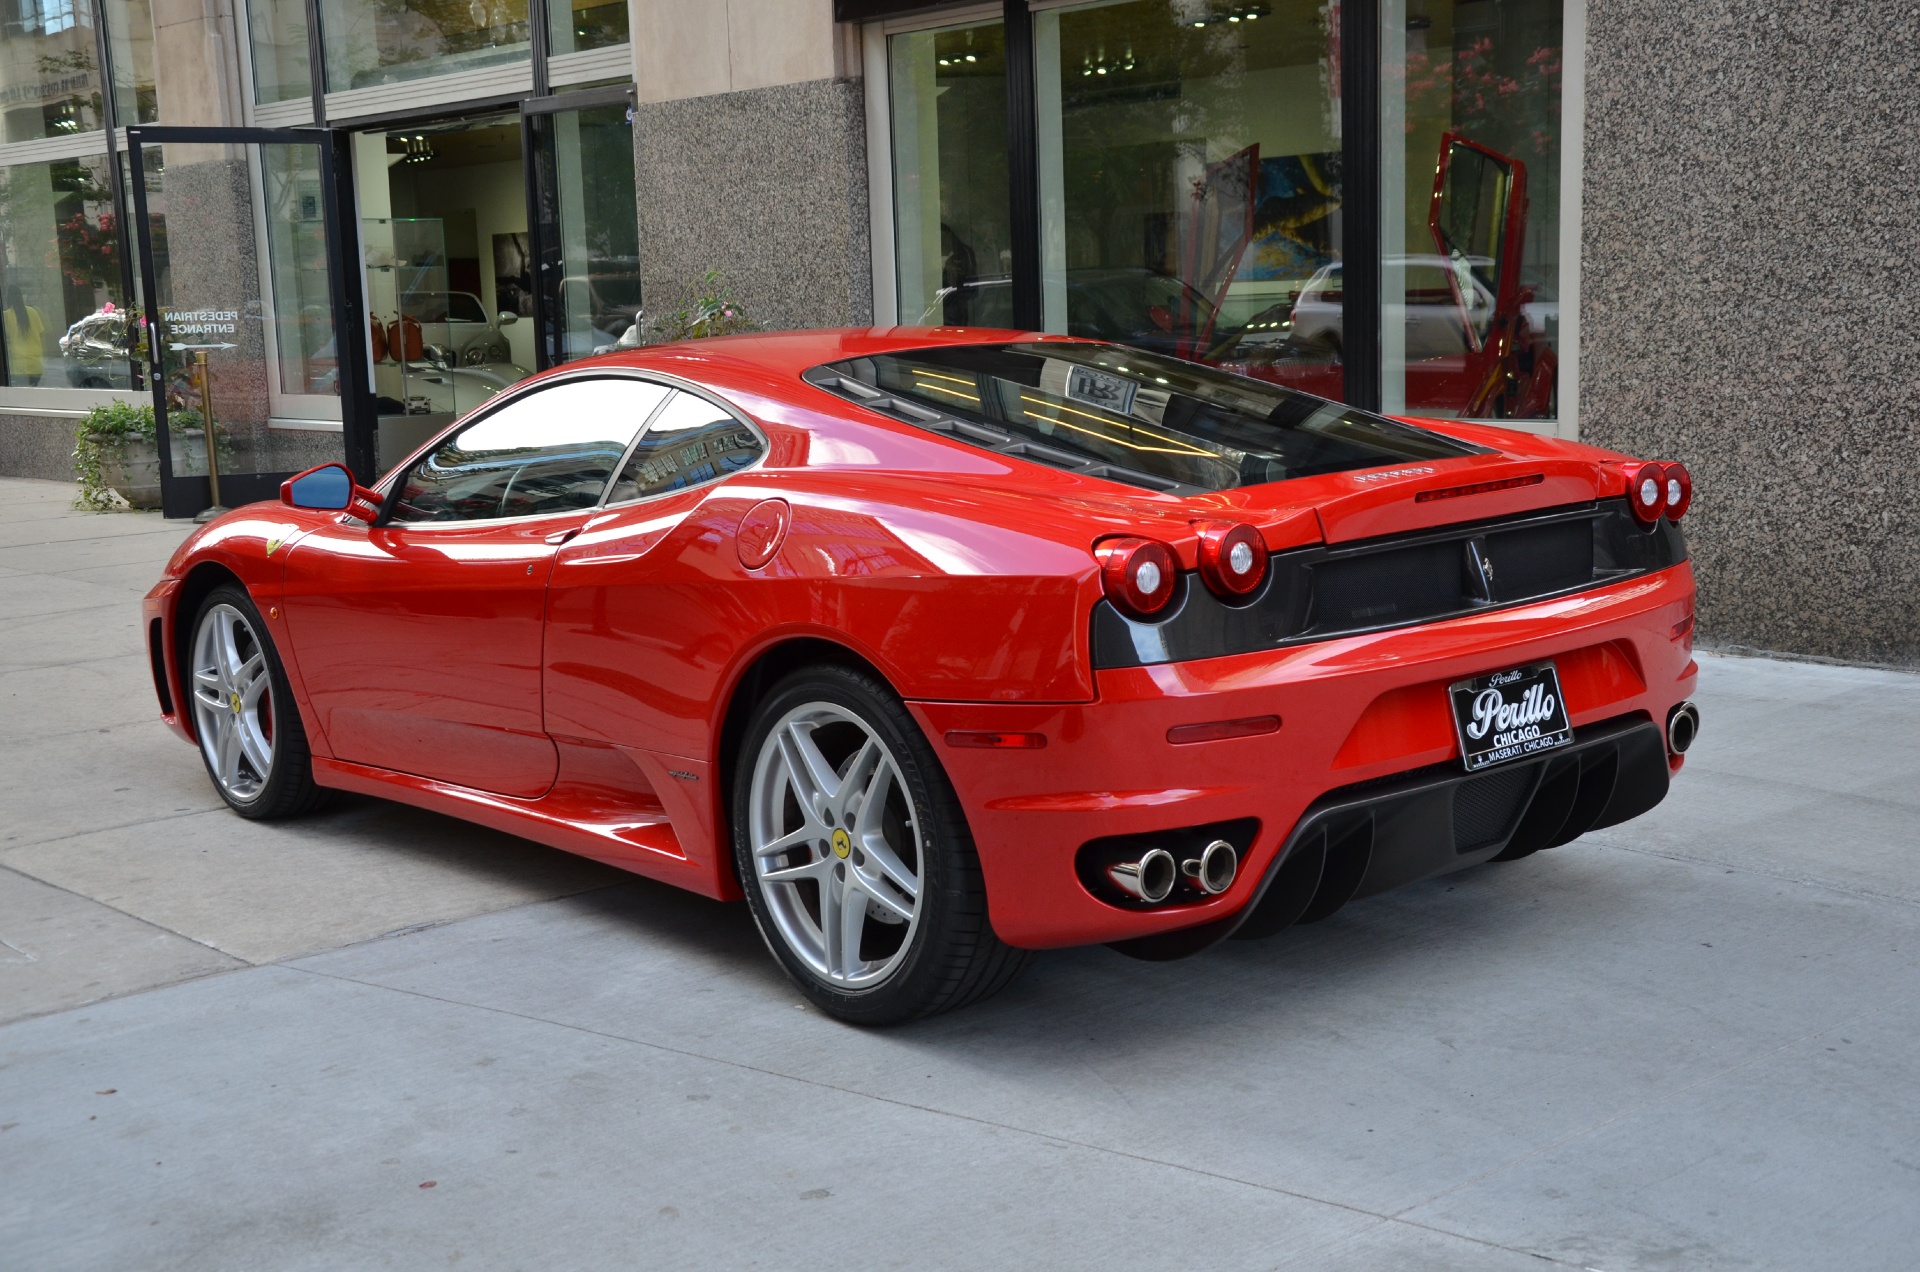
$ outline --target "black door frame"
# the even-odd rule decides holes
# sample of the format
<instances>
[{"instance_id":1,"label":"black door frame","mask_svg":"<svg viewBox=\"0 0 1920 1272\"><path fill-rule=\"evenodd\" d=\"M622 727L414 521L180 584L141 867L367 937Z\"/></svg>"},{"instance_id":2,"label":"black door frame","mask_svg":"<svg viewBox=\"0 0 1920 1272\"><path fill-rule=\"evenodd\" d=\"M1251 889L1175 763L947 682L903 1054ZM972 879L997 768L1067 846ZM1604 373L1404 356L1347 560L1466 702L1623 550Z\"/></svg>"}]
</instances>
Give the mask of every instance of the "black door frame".
<instances>
[{"instance_id":1,"label":"black door frame","mask_svg":"<svg viewBox=\"0 0 1920 1272\"><path fill-rule=\"evenodd\" d=\"M375 478L376 428L361 286L357 214L348 136L338 130L138 125L126 130L141 279L141 299L148 335L148 368L153 392L164 516L190 517L213 505L209 479L174 474L167 414L167 380L144 162L144 147L170 144L269 145L311 145L318 149L322 189L323 238L326 250L342 415L343 458L358 480L370 486ZM230 506L276 497L279 484L292 473L248 473L222 477L222 499ZM263 294L263 322L273 298ZM271 284L263 277L263 292Z\"/></svg>"},{"instance_id":2,"label":"black door frame","mask_svg":"<svg viewBox=\"0 0 1920 1272\"><path fill-rule=\"evenodd\" d=\"M563 362L558 321L565 311L560 291L563 282L558 234L553 231L558 219L557 172L549 122L554 114L597 107L626 104L630 122L635 90L627 84L528 98L521 102L521 127L530 255L534 263L533 314L536 372L546 371Z\"/></svg>"}]
</instances>

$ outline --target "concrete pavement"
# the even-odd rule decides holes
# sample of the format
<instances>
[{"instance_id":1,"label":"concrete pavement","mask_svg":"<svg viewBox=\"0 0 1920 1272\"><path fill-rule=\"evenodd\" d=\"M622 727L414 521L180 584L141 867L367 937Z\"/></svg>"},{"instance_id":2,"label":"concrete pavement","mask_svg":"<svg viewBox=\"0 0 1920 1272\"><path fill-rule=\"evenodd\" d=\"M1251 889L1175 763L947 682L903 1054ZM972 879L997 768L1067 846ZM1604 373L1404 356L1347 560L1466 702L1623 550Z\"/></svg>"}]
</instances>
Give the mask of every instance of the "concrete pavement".
<instances>
[{"instance_id":1,"label":"concrete pavement","mask_svg":"<svg viewBox=\"0 0 1920 1272\"><path fill-rule=\"evenodd\" d=\"M1920 1221L1920 677L1890 672L1703 657L1704 734L1671 798L1648 817L1558 850L1357 903L1327 923L1171 965L1140 965L1100 949L1051 953L993 1002L905 1029L857 1032L807 1010L776 972L745 914L491 832L368 799L286 826L253 826L219 809L193 751L156 724L134 605L184 528L149 517L72 515L51 483L0 482L0 1020L0 1266L25 1268L666 1267L1633 1269L1912 1267Z\"/></svg>"}]
</instances>

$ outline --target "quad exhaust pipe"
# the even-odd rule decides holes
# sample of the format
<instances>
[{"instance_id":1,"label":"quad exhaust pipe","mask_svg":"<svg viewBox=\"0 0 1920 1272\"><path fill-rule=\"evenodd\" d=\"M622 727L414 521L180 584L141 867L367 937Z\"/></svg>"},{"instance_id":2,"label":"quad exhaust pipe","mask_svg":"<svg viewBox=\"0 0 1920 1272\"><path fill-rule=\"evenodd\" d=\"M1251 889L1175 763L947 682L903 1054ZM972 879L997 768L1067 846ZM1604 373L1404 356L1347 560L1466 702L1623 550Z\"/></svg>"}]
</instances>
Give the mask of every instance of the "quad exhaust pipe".
<instances>
[{"instance_id":1,"label":"quad exhaust pipe","mask_svg":"<svg viewBox=\"0 0 1920 1272\"><path fill-rule=\"evenodd\" d=\"M1225 840L1214 840L1196 856L1177 863L1173 855L1164 849L1151 848L1135 860L1120 862L1108 867L1107 875L1113 884L1132 897L1153 905L1164 903L1172 896L1177 885L1184 880L1189 887L1204 896L1212 896L1226 891L1237 877L1237 851Z\"/></svg>"},{"instance_id":2,"label":"quad exhaust pipe","mask_svg":"<svg viewBox=\"0 0 1920 1272\"><path fill-rule=\"evenodd\" d=\"M1700 715L1696 706L1690 701L1684 701L1673 709L1669 716L1667 724L1667 742L1672 755L1683 755L1697 738L1700 726Z\"/></svg>"}]
</instances>

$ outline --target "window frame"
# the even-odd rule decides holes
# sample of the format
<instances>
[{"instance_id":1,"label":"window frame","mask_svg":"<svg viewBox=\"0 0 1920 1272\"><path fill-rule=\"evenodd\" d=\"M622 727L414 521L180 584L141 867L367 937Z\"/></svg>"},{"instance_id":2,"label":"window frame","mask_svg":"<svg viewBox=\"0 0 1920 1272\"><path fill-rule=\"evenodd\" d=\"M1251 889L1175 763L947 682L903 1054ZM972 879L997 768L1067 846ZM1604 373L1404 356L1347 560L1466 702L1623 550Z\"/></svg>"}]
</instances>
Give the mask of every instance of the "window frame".
<instances>
[{"instance_id":1,"label":"window frame","mask_svg":"<svg viewBox=\"0 0 1920 1272\"><path fill-rule=\"evenodd\" d=\"M686 391L709 402L750 430L761 444L761 455L745 468L723 475L729 477L755 470L764 464L770 451L770 440L764 430L743 412L703 387L669 374L619 367L588 367L524 381L499 394L471 414L453 422L386 474L374 488L381 493L381 511L369 528L405 528L411 531L454 530L485 525L506 525L594 514L616 508L622 509L715 484L722 476L695 485L615 503L606 502L617 479L658 416L671 400L671 392L650 411L622 451L594 503L581 508L508 517L477 518L453 521L407 522L394 519L400 489L415 467L451 438L536 393L579 381L616 379Z\"/></svg>"}]
</instances>

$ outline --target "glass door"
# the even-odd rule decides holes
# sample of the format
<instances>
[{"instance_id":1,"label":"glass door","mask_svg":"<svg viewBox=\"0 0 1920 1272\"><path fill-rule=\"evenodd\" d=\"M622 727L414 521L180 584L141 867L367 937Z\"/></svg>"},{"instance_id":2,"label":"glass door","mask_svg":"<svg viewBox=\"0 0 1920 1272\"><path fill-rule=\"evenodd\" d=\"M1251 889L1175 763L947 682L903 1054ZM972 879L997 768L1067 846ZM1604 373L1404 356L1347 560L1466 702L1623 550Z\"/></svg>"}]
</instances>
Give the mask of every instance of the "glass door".
<instances>
[{"instance_id":1,"label":"glass door","mask_svg":"<svg viewBox=\"0 0 1920 1272\"><path fill-rule=\"evenodd\" d=\"M542 370L640 339L634 325L643 322L630 97L625 87L530 100L523 104L524 143L530 166L529 221L535 263L535 356Z\"/></svg>"},{"instance_id":2,"label":"glass door","mask_svg":"<svg viewBox=\"0 0 1920 1272\"><path fill-rule=\"evenodd\" d=\"M338 337L362 330L358 288L349 288L343 263L356 259L353 224L343 217L335 136L321 131L148 127L129 129L129 163L134 195L144 316L139 346L151 370L159 442L163 511L173 518L275 497L284 478L319 463L342 459L370 482L373 441L365 341Z\"/></svg>"}]
</instances>

